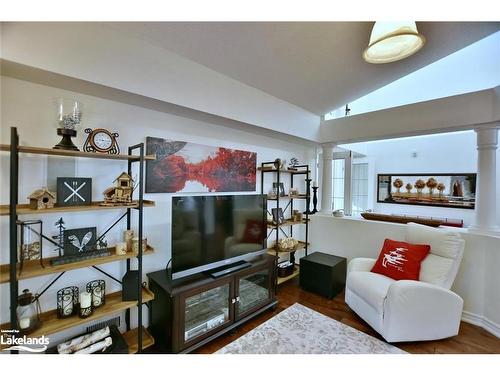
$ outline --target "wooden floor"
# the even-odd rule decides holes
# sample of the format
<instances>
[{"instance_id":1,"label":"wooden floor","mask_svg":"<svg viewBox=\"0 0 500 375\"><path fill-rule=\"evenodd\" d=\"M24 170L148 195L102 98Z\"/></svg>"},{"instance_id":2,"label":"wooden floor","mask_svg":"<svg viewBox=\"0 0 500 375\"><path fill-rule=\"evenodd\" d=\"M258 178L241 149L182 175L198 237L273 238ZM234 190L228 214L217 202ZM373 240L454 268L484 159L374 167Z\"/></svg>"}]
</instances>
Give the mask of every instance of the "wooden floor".
<instances>
[{"instance_id":1,"label":"wooden floor","mask_svg":"<svg viewBox=\"0 0 500 375\"><path fill-rule=\"evenodd\" d=\"M299 303L354 328L380 339L384 340L349 308L344 301L343 293L331 300L303 290L298 285L298 280L294 279L278 287L278 308L274 311L268 311L241 326L231 333L224 335L199 349L195 353L209 354L213 353L295 303ZM394 344L398 347L410 353L419 353L428 354L439 353L446 354L493 353L500 354L500 340L483 329L467 323L461 322L459 335L453 338L436 341Z\"/></svg>"}]
</instances>

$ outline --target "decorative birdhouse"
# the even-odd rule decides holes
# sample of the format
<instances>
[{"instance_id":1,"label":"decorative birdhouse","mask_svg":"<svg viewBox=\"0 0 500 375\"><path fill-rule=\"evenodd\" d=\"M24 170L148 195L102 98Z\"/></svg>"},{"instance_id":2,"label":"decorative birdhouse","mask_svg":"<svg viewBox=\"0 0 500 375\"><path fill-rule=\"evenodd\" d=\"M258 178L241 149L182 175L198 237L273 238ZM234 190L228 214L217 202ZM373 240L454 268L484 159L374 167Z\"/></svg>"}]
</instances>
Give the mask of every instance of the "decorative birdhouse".
<instances>
[{"instance_id":1,"label":"decorative birdhouse","mask_svg":"<svg viewBox=\"0 0 500 375\"><path fill-rule=\"evenodd\" d=\"M45 209L54 207L56 197L54 193L51 192L46 188L35 190L28 198L30 202L30 209Z\"/></svg>"},{"instance_id":2,"label":"decorative birdhouse","mask_svg":"<svg viewBox=\"0 0 500 375\"><path fill-rule=\"evenodd\" d=\"M130 175L123 171L114 181L117 186L108 188L104 192L104 203L101 205L117 205L132 204L132 195L134 188L134 181Z\"/></svg>"}]
</instances>

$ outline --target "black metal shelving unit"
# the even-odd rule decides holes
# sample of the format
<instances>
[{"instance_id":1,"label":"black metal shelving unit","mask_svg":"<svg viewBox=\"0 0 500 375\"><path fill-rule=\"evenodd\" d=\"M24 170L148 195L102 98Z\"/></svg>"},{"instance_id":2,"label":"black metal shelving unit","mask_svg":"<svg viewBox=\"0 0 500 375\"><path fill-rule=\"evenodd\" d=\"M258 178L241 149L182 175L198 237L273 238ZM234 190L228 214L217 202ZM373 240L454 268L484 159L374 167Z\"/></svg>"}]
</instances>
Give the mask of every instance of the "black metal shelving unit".
<instances>
[{"instance_id":1,"label":"black metal shelving unit","mask_svg":"<svg viewBox=\"0 0 500 375\"><path fill-rule=\"evenodd\" d=\"M137 319L137 343L134 339L134 350L136 345L136 352L140 353L143 347L142 306L144 302L149 308L148 302L152 299L143 302L143 293L145 289L142 280L142 260L145 249L143 249L143 213L144 209L143 186L144 163L146 159L151 159L155 157L145 156L144 143L139 144L129 147L127 156L123 155L92 154L75 151L68 152L64 151L31 147L19 147L19 137L16 127L11 127L11 146L1 145L1 151L10 151L10 191L9 214L9 249L10 317L10 327L15 330L18 325L16 313L19 283L17 272L18 258L18 207L19 159L19 152L28 153L65 156L97 158L128 161L128 174L132 174L133 165L138 163L139 175L137 204L133 207L116 206L116 209L126 209L126 213L122 215L105 230L101 236L103 236L124 218L126 217L127 229L131 229L133 217L133 210L137 211L138 221L138 242L137 267L139 278L137 286L139 299L136 306L138 310ZM107 276L121 285L121 281L95 265L86 264L80 267L91 267ZM126 329L130 332L130 307L123 309L118 308L111 313L125 310ZM38 296L42 296L66 271L61 271ZM82 319L70 327L87 323L93 319ZM127 271L131 270L130 256L126 258L126 264ZM45 210L31 211L30 214L45 214ZM42 239L51 240L42 234ZM149 206L154 205L154 202L149 202ZM58 332L64 330L64 328L53 332ZM18 351L11 351L14 355ZM84 205L82 211L86 209Z\"/></svg>"},{"instance_id":2,"label":"black metal shelving unit","mask_svg":"<svg viewBox=\"0 0 500 375\"><path fill-rule=\"evenodd\" d=\"M289 276L282 278L277 277L277 285L282 283L299 275L298 267L295 263L295 255L296 251L304 250L306 257L308 253L309 241L308 233L309 229L309 215L313 213L310 210L310 190L311 186L310 169L308 165L299 165L293 169L280 169L275 167L275 161L271 162L262 162L259 169L261 173L261 194L267 194L264 190L265 175L269 174L274 176L273 182L277 183L277 193L275 199L267 199L268 203L275 201L275 208L282 208L285 217L288 212L291 217L294 209L294 200L300 200L305 201L304 219L300 222L287 222L283 225L276 224L268 225L269 230L267 235L266 242L273 234L276 245L280 237L280 232L284 237L289 237L293 236L293 229L294 225L305 225L305 239L296 250L288 252L290 261L294 266L294 272ZM298 196L280 196L279 185L282 180L282 176L288 174L290 178L290 188L294 188L295 177L304 177L306 188L305 194ZM277 246L273 247L268 246L269 252L277 256L286 252L280 252ZM282 201L288 201L284 206L280 205ZM267 213L272 215L268 208Z\"/></svg>"}]
</instances>

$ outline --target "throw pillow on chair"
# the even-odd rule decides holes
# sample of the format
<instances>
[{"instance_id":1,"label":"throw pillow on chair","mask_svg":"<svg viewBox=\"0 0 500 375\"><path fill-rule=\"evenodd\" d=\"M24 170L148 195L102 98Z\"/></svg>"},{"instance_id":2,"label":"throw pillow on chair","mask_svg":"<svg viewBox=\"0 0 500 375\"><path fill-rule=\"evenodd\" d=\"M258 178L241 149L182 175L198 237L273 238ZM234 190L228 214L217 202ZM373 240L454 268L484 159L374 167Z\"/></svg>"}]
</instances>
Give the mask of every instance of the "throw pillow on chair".
<instances>
[{"instance_id":1,"label":"throw pillow on chair","mask_svg":"<svg viewBox=\"0 0 500 375\"><path fill-rule=\"evenodd\" d=\"M383 247L374 266L371 270L372 272L384 275L396 280L419 280L421 262L429 253L431 249L429 245L413 244L389 239L385 239Z\"/></svg>"}]
</instances>

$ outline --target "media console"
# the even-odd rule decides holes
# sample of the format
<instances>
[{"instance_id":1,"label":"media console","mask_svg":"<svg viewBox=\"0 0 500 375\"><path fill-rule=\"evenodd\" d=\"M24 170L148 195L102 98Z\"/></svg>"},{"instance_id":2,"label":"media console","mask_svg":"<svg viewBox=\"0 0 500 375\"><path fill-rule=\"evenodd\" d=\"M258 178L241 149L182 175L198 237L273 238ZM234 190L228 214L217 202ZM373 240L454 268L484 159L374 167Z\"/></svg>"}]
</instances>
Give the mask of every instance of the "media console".
<instances>
[{"instance_id":1,"label":"media console","mask_svg":"<svg viewBox=\"0 0 500 375\"><path fill-rule=\"evenodd\" d=\"M180 279L172 280L164 270L148 274L150 290L154 293L155 297L151 304L149 311L149 329L154 338L159 350L168 353L188 353L242 324L246 321L266 310L275 307L277 303L275 297L276 265L277 257L265 254L248 261L249 265L245 268L217 278L204 274L199 274Z\"/></svg>"}]
</instances>

